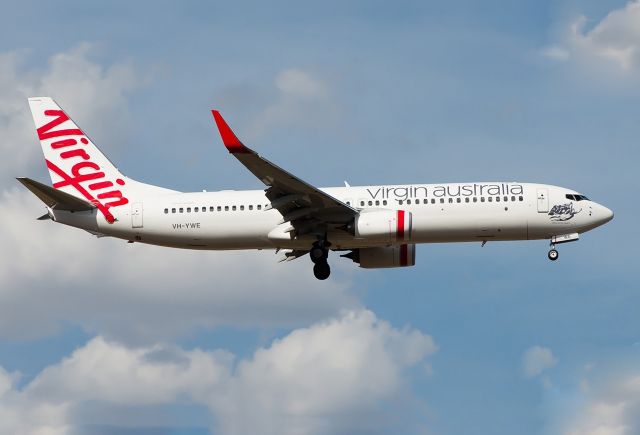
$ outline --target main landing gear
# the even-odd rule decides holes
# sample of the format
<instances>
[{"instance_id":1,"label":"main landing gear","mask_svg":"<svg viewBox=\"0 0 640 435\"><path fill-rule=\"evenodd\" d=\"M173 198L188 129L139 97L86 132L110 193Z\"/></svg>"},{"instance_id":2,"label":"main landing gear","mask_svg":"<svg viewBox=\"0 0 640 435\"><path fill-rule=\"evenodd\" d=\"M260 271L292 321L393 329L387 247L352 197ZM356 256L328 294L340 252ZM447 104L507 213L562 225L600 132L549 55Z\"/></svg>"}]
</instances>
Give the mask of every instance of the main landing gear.
<instances>
[{"instance_id":1,"label":"main landing gear","mask_svg":"<svg viewBox=\"0 0 640 435\"><path fill-rule=\"evenodd\" d=\"M326 280L330 275L330 267L327 261L328 257L328 248L329 244L324 240L320 240L322 241L315 242L309 253L311 259L314 264L313 271L316 278L320 280Z\"/></svg>"}]
</instances>

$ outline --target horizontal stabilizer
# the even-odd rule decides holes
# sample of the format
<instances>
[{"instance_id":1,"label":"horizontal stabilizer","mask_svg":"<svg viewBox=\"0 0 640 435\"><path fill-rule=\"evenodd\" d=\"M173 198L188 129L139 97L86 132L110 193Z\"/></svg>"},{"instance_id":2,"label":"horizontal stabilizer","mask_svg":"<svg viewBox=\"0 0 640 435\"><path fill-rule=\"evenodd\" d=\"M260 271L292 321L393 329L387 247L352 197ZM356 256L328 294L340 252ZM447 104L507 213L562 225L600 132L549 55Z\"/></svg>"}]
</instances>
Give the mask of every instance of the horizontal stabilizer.
<instances>
[{"instance_id":1,"label":"horizontal stabilizer","mask_svg":"<svg viewBox=\"0 0 640 435\"><path fill-rule=\"evenodd\" d=\"M62 191L28 178L24 177L18 177L17 180L33 193L49 207L57 210L76 211L87 211L96 208L93 204Z\"/></svg>"}]
</instances>

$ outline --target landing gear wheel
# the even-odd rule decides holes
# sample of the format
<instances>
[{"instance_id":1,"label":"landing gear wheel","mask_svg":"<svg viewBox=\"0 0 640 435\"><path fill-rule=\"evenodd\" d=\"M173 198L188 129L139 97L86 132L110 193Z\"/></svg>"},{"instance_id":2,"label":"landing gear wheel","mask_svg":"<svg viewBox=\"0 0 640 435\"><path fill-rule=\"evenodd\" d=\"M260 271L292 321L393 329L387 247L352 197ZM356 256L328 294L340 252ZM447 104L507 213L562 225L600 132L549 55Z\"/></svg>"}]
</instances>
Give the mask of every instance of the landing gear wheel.
<instances>
[{"instance_id":1,"label":"landing gear wheel","mask_svg":"<svg viewBox=\"0 0 640 435\"><path fill-rule=\"evenodd\" d=\"M558 259L559 255L558 251L556 249L552 249L548 252L548 256L549 260L554 261L555 261Z\"/></svg>"},{"instance_id":2,"label":"landing gear wheel","mask_svg":"<svg viewBox=\"0 0 640 435\"><path fill-rule=\"evenodd\" d=\"M309 253L311 259L313 263L317 263L327 259L328 254L327 250L323 248L318 246L313 246Z\"/></svg>"},{"instance_id":3,"label":"landing gear wheel","mask_svg":"<svg viewBox=\"0 0 640 435\"><path fill-rule=\"evenodd\" d=\"M321 261L314 264L313 273L314 271L314 276L319 280L326 280L330 275L330 268L329 264L325 261Z\"/></svg>"}]
</instances>

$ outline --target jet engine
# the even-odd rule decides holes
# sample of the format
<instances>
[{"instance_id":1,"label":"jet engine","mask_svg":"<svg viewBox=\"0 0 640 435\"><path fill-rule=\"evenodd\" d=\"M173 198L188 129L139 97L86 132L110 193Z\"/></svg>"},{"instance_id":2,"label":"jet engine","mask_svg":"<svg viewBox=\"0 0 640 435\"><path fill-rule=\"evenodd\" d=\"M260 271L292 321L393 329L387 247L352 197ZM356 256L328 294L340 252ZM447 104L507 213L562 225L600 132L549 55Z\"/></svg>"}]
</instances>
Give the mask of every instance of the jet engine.
<instances>
[{"instance_id":1,"label":"jet engine","mask_svg":"<svg viewBox=\"0 0 640 435\"><path fill-rule=\"evenodd\" d=\"M362 211L355 219L352 225L352 233L357 237L377 241L393 243L396 242L406 242L410 241L412 234L412 213L402 210L375 210L371 211Z\"/></svg>"},{"instance_id":2,"label":"jet engine","mask_svg":"<svg viewBox=\"0 0 640 435\"><path fill-rule=\"evenodd\" d=\"M385 268L406 267L415 265L415 253L416 251L415 244L404 244L385 247L377 247L356 249L349 253L341 256L346 258L350 258L362 268L372 269L375 268Z\"/></svg>"}]
</instances>

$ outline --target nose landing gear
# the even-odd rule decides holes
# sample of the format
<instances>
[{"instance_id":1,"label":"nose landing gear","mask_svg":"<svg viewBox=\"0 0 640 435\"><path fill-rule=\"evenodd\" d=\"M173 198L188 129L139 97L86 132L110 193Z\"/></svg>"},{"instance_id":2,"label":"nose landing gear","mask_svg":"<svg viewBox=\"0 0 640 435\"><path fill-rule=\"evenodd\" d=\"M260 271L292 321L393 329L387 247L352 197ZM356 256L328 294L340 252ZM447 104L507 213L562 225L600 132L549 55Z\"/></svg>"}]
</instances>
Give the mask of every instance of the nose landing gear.
<instances>
[{"instance_id":1,"label":"nose landing gear","mask_svg":"<svg viewBox=\"0 0 640 435\"><path fill-rule=\"evenodd\" d=\"M551 237L550 244L550 248L548 255L549 260L554 261L558 260L559 254L555 247L556 244L559 244L571 242L579 240L579 233L573 233L569 234L558 235Z\"/></svg>"},{"instance_id":2,"label":"nose landing gear","mask_svg":"<svg viewBox=\"0 0 640 435\"><path fill-rule=\"evenodd\" d=\"M313 271L316 278L320 280L326 280L330 275L330 267L327 260L328 258L328 249L329 243L325 240L321 240L314 243L309 253L311 259L314 264Z\"/></svg>"}]
</instances>

